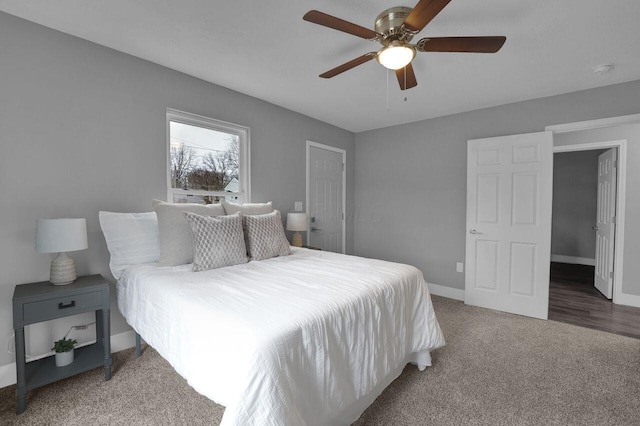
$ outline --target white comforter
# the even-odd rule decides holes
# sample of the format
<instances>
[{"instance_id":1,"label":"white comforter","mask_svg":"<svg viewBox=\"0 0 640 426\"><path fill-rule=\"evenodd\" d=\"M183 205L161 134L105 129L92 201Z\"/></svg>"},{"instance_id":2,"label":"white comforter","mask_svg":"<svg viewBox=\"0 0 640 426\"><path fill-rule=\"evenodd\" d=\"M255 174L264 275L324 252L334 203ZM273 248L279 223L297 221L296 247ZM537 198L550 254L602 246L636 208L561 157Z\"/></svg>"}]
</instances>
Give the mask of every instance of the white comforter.
<instances>
[{"instance_id":1,"label":"white comforter","mask_svg":"<svg viewBox=\"0 0 640 426\"><path fill-rule=\"evenodd\" d=\"M434 314L427 286L420 271L407 265L304 249L293 249L291 255L203 272L192 272L189 265L170 267L140 265L127 268L118 283L117 295L118 306L130 325L182 375L195 390L226 407L222 425L300 425L347 424L355 420L389 383L399 375L407 362L415 362L422 367L430 364L429 351L444 345L444 339Z\"/></svg>"}]
</instances>

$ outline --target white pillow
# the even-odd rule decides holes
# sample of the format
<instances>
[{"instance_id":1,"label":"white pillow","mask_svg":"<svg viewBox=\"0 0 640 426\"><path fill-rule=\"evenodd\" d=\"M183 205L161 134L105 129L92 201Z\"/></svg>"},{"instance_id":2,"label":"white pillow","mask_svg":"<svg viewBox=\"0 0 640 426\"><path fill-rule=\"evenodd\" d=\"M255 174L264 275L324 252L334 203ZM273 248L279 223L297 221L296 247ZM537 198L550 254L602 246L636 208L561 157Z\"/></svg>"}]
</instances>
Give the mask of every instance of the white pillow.
<instances>
[{"instance_id":1,"label":"white pillow","mask_svg":"<svg viewBox=\"0 0 640 426\"><path fill-rule=\"evenodd\" d=\"M273 212L272 202L262 203L249 203L241 204L229 202L224 199L221 199L221 205L223 206L226 213L228 215L234 214L239 212L245 215L254 215L265 214Z\"/></svg>"},{"instance_id":2,"label":"white pillow","mask_svg":"<svg viewBox=\"0 0 640 426\"><path fill-rule=\"evenodd\" d=\"M195 213L204 216L220 216L225 214L223 207L218 204L205 205L185 203L168 203L158 200L153 200L153 207L157 215L160 245L160 259L159 264L162 266L171 266L192 263L193 259L193 236L191 228L184 215L185 212Z\"/></svg>"},{"instance_id":3,"label":"white pillow","mask_svg":"<svg viewBox=\"0 0 640 426\"><path fill-rule=\"evenodd\" d=\"M126 268L132 265L159 262L160 252L157 217L155 212L135 213L120 213L99 211L99 220L110 254L110 269L114 277L118 279Z\"/></svg>"},{"instance_id":4,"label":"white pillow","mask_svg":"<svg viewBox=\"0 0 640 426\"><path fill-rule=\"evenodd\" d=\"M247 252L244 237L241 214L214 217L208 216L201 216L194 213L186 212L185 217L192 229L194 238L194 257L192 270L196 272L240 264L248 262Z\"/></svg>"},{"instance_id":5,"label":"white pillow","mask_svg":"<svg viewBox=\"0 0 640 426\"><path fill-rule=\"evenodd\" d=\"M281 219L281 213L275 209L272 213L260 215L242 215L242 218L246 247L251 260L262 260L280 256L285 256L290 254L290 246L285 234Z\"/></svg>"}]
</instances>

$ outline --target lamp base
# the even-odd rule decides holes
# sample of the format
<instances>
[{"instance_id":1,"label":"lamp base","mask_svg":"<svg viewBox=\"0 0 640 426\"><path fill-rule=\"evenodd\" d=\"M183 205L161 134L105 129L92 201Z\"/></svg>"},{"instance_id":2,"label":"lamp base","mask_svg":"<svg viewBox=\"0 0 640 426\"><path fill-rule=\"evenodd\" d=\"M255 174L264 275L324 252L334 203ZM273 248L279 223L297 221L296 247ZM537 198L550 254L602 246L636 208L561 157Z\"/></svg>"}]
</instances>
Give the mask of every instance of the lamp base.
<instances>
[{"instance_id":1,"label":"lamp base","mask_svg":"<svg viewBox=\"0 0 640 426\"><path fill-rule=\"evenodd\" d=\"M50 276L50 282L54 285L66 285L71 283L76 280L77 276L74 260L64 252L60 252L51 263Z\"/></svg>"},{"instance_id":2,"label":"lamp base","mask_svg":"<svg viewBox=\"0 0 640 426\"><path fill-rule=\"evenodd\" d=\"M302 247L302 236L300 232L296 231L297 232L294 232L291 243L292 246L298 247Z\"/></svg>"}]
</instances>

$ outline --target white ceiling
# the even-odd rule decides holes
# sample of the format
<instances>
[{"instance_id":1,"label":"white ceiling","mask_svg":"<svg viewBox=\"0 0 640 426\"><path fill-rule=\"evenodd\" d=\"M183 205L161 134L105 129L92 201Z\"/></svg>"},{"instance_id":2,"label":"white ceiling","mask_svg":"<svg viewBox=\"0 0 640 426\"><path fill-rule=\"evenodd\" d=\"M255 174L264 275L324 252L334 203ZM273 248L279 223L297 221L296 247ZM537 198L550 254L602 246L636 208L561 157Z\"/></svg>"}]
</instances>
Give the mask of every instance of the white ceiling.
<instances>
[{"instance_id":1,"label":"white ceiling","mask_svg":"<svg viewBox=\"0 0 640 426\"><path fill-rule=\"evenodd\" d=\"M404 92L400 91L395 76L373 60L331 79L320 79L319 74L367 52L377 50L379 44L303 21L302 17L308 10L316 9L369 28L381 10L398 5L414 6L417 1L361 0L232 0L228 1L202 0L0 0L0 10L162 65L264 100L355 132L384 127L496 105L640 79L640 0L453 0L414 40L428 36L505 35L508 39L498 54L419 53L413 63L419 86ZM605 75L596 75L590 70L601 63L615 63L615 70Z\"/></svg>"}]
</instances>

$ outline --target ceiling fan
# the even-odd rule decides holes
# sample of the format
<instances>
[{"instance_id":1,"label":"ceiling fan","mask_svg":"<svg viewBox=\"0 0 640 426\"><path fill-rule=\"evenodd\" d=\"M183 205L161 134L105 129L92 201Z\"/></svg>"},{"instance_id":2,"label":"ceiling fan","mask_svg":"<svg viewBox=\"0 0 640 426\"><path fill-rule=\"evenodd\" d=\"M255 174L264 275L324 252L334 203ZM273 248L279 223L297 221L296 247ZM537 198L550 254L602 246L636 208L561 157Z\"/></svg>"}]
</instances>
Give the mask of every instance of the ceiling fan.
<instances>
[{"instance_id":1,"label":"ceiling fan","mask_svg":"<svg viewBox=\"0 0 640 426\"><path fill-rule=\"evenodd\" d=\"M507 39L503 36L463 37L434 37L422 38L415 44L410 43L413 37L419 33L434 17L438 15L451 0L420 0L414 8L400 6L390 8L379 14L375 21L374 30L369 29L316 10L311 10L304 15L304 20L373 41L381 43L383 47L379 51L370 52L319 75L323 78L331 78L375 58L380 64L395 71L401 90L409 89L418 85L411 63L417 52L457 52L480 53L496 53Z\"/></svg>"}]
</instances>

